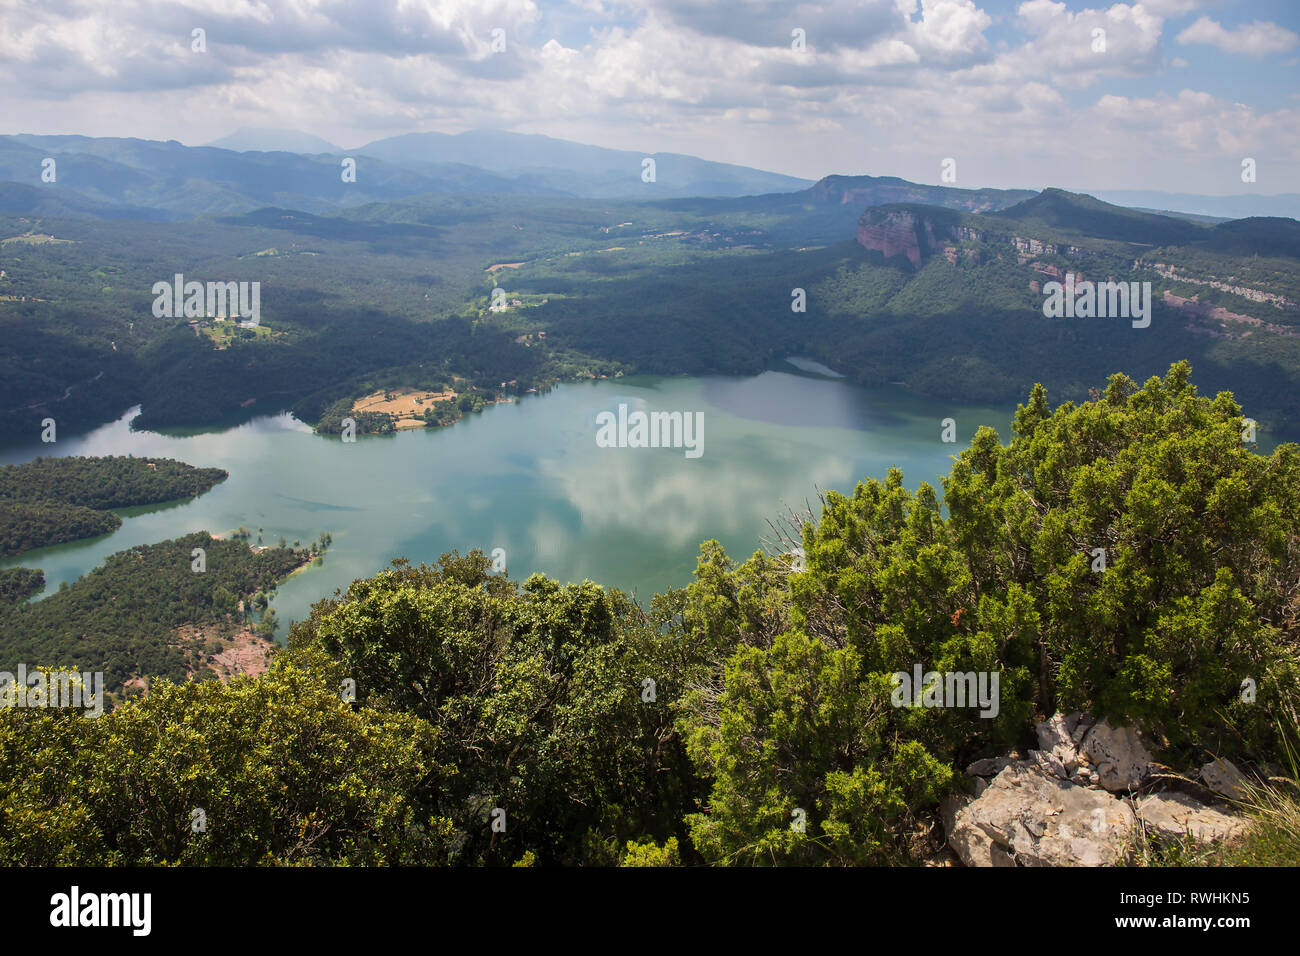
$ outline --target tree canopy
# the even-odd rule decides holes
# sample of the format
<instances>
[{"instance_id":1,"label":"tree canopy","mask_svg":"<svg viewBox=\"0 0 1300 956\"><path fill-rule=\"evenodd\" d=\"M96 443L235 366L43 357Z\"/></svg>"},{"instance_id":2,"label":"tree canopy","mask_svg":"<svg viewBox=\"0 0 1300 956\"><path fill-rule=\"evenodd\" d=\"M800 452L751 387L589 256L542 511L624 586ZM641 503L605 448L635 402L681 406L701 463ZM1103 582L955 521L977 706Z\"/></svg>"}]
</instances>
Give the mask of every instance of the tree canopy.
<instances>
[{"instance_id":1,"label":"tree canopy","mask_svg":"<svg viewBox=\"0 0 1300 956\"><path fill-rule=\"evenodd\" d=\"M481 551L414 568L403 560L314 607L269 675L223 683L162 684L95 721L49 712L0 712L0 860L20 862L437 862L458 865L873 864L915 862L935 850L939 800L961 789L968 762L1034 744L1033 723L1063 708L1142 726L1169 767L1199 766L1207 752L1259 767L1286 756L1278 727L1300 687L1300 448L1286 444L1260 456L1232 395L1198 396L1183 362L1141 386L1118 374L1088 402L1051 408L1040 386L1018 410L1009 442L982 428L941 485L907 490L897 469L846 494L826 493L820 513L793 520L784 554L757 553L737 564L713 541L703 543L693 583L655 597L648 608L591 582L564 585L536 574L521 583L493 573ZM898 701L895 674L915 671L997 675L997 708ZM195 806L207 808L210 835L194 837L188 817Z\"/></svg>"}]
</instances>

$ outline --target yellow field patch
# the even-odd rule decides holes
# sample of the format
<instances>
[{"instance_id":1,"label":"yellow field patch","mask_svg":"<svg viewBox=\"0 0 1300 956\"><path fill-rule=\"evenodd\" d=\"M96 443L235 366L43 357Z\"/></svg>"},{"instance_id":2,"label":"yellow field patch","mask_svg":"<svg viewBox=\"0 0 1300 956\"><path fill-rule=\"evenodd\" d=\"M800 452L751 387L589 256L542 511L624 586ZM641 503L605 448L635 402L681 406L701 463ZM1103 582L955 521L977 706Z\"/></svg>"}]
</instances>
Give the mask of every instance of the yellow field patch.
<instances>
[{"instance_id":1,"label":"yellow field patch","mask_svg":"<svg viewBox=\"0 0 1300 956\"><path fill-rule=\"evenodd\" d=\"M412 420L439 401L456 398L458 394L453 391L439 392L421 391L412 389L381 390L356 400L351 408L353 413L369 412L382 413L397 416L405 420ZM400 421L397 427L403 427ZM385 395L393 395L391 399Z\"/></svg>"}]
</instances>

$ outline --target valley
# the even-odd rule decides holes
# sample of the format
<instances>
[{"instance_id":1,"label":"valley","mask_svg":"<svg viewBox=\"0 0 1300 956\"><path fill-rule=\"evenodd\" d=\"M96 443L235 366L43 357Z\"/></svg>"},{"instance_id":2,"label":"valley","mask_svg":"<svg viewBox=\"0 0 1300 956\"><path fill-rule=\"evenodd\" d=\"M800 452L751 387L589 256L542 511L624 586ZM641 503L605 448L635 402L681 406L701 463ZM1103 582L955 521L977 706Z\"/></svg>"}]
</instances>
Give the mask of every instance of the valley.
<instances>
[{"instance_id":1,"label":"valley","mask_svg":"<svg viewBox=\"0 0 1300 956\"><path fill-rule=\"evenodd\" d=\"M1300 222L1154 213L1059 189L969 189L866 176L789 177L658 153L661 188L623 173L635 156L547 139L431 135L371 143L352 182L336 180L339 157L73 137L0 137L0 169L52 150L69 190L0 189L0 658L104 674L104 731L33 711L0 713L0 760L40 766L77 753L74 770L0 793L0 855L23 861L367 862L546 865L994 863L1010 853L968 820L1021 781L1091 801L1106 825L1059 849L1051 810L1025 859L1072 863L1269 858L1223 839L1234 820L1198 801L1192 809L1223 826L1209 842L1181 847L1174 822L1135 849L1123 787L1186 808L1151 780L1087 764L1088 742L1041 743L1059 728L1155 727L1160 756L1188 782L1209 751L1261 775L1283 754L1297 602L1296 422L1300 422ZM160 836L118 804L144 780L143 807L231 807L227 794L252 795L242 842L177 841L176 810L160 812ZM316 788L344 803L308 820L256 802ZM76 850L42 841L63 808L96 834ZM537 150L522 166L493 157L503 144ZM158 752L185 771L136 774ZM968 694L920 692L939 673ZM378 801L355 799L363 765ZM902 674L911 691L890 701L889 679Z\"/></svg>"},{"instance_id":2,"label":"valley","mask_svg":"<svg viewBox=\"0 0 1300 956\"><path fill-rule=\"evenodd\" d=\"M1140 380L1190 358L1207 389L1233 389L1268 429L1300 419L1299 228L1293 219L1260 219L1207 223L1137 212L1055 189L1036 194L875 185L830 176L801 194L648 202L430 196L320 214L271 210L178 223L0 218L0 233L68 236L69 243L3 248L7 301L0 305L1 434L19 441L53 412L69 428L93 427L140 403L139 427L202 427L285 409L330 432L364 394L393 386L437 391L459 379L467 408L575 380L634 374L749 374L790 353L811 356L866 386L902 381L919 394L948 401L1010 402L1039 380L1064 398L1082 399L1091 383L1119 368ZM1059 281L1067 271L1091 278L1153 283L1155 330L1132 335L1041 319L1042 282ZM185 272L259 285L264 327L223 330L216 321L159 318L149 312L150 290L180 262ZM859 209L864 199L919 196L944 205L889 204ZM309 248L312 256L251 256L255 250ZM805 289L806 312L789 309L794 289Z\"/></svg>"}]
</instances>

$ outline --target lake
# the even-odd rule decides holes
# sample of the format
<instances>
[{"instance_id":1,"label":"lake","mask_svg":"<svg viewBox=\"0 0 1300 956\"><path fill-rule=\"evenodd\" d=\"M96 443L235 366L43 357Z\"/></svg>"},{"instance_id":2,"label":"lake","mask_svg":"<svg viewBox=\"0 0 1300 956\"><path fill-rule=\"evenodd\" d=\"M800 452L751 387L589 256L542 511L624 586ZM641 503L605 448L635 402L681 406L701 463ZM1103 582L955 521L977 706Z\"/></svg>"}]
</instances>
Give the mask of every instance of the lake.
<instances>
[{"instance_id":1,"label":"lake","mask_svg":"<svg viewBox=\"0 0 1300 956\"><path fill-rule=\"evenodd\" d=\"M229 429L183 434L130 431L134 411L85 435L0 451L0 464L20 463L41 455L125 455L165 457L228 470L230 478L191 502L120 510L124 524L110 536L42 549L0 561L0 566L42 567L49 592L95 568L112 552L201 530L263 529L263 543L311 541L327 530L334 542L322 562L285 580L273 603L283 627L306 616L312 603L386 567L394 556L433 563L443 552L503 549L509 575L522 579L535 570L565 582L589 579L634 593L641 599L691 580L700 542L716 537L733 558L745 558L773 537L767 521L817 502L818 489L850 492L863 476L883 478L890 466L902 467L908 487L938 480L981 424L992 425L1006 441L1013 410L967 407L924 400L900 388L867 389L817 374L816 363L800 362L799 371L768 371L752 377L626 378L565 385L469 416L452 427L343 440L317 434L288 414L259 417ZM696 458L680 447L597 447L598 416L626 411L700 413L703 426ZM957 444L941 442L941 419L955 419Z\"/></svg>"}]
</instances>

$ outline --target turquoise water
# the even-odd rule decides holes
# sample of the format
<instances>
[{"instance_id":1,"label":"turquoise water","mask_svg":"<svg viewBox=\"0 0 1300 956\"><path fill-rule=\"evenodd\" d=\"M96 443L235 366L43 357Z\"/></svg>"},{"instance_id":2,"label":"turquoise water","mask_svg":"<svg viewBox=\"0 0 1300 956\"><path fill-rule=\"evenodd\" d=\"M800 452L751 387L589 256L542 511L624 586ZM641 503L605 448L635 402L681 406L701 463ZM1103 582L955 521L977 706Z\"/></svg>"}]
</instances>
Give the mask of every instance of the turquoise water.
<instances>
[{"instance_id":1,"label":"turquoise water","mask_svg":"<svg viewBox=\"0 0 1300 956\"><path fill-rule=\"evenodd\" d=\"M263 529L263 543L310 541L328 530L334 541L322 564L302 570L283 583L273 603L282 624L305 617L314 602L385 567L394 556L432 563L443 551L502 548L512 578L539 571L563 581L595 580L642 597L690 581L701 541L717 537L734 557L746 557L773 537L767 521L816 501L819 488L850 492L863 476L883 477L892 465L902 467L908 487L938 480L980 424L993 425L1005 441L1013 409L972 408L928 401L898 389L871 390L823 377L768 371L753 377L630 378L561 385L549 393L486 409L448 428L359 437L353 444L317 434L287 414L257 418L236 427L181 435L130 431L131 413L86 435L0 451L0 463L17 463L42 455L123 455L167 457L228 470L231 478L189 502L121 510L123 525L110 536L38 550L0 563L43 568L49 591L88 572L116 551L201 530ZM632 410L703 412L702 456L688 459L681 448L601 448L596 445L596 416L624 403ZM940 441L941 419L955 419L957 444Z\"/></svg>"}]
</instances>

